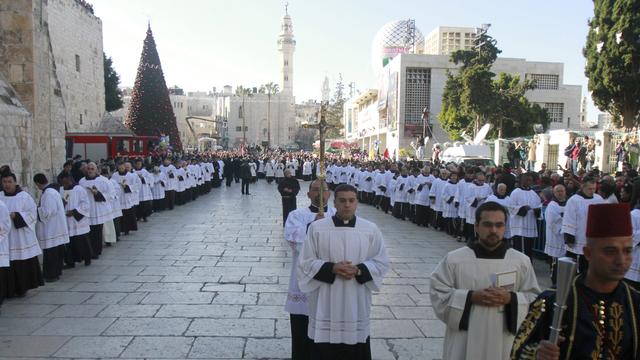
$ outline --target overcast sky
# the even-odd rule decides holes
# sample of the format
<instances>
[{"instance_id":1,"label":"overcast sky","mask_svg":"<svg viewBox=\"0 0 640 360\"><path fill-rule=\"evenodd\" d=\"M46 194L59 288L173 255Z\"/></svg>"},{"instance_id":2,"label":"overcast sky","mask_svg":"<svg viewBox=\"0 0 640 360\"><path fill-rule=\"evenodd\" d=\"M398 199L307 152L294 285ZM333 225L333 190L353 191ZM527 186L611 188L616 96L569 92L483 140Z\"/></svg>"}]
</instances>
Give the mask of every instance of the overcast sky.
<instances>
[{"instance_id":1,"label":"overcast sky","mask_svg":"<svg viewBox=\"0 0 640 360\"><path fill-rule=\"evenodd\" d=\"M294 61L294 93L298 102L321 97L320 89L325 76L329 76L332 86L341 72L345 83L354 82L359 90L375 87L376 81L371 64L371 44L376 32L388 21L412 18L416 20L416 26L425 35L437 26L478 26L483 23L491 23L490 34L496 39L504 57L516 57L534 61L561 62L565 64L564 83L582 85L583 95L587 95L587 80L584 74L584 59L581 52L587 33L587 19L593 15L593 2L588 0L518 0L452 0L442 1L420 0L289 0L289 8L297 44ZM104 52L112 57L123 86L133 86L147 24L150 20L168 87L177 85L188 91L205 91L228 85L258 86L271 81L279 83L279 55L276 43L286 2L277 0L90 0L103 23ZM594 121L599 111L590 104L588 118Z\"/></svg>"}]
</instances>

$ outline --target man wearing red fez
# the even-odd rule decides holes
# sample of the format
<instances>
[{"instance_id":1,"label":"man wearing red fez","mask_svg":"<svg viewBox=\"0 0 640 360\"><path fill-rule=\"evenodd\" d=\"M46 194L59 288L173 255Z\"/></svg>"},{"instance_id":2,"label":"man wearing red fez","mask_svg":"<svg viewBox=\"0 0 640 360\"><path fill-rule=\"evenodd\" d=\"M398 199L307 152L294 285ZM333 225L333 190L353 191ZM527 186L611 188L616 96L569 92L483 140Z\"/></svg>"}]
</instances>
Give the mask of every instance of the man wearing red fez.
<instances>
[{"instance_id":1,"label":"man wearing red fez","mask_svg":"<svg viewBox=\"0 0 640 360\"><path fill-rule=\"evenodd\" d=\"M531 306L529 314L520 327L515 339L511 355L512 359L602 359L607 360L640 359L640 293L623 280L631 265L633 247L631 218L628 204L595 204L589 206L588 211L586 231L586 244L583 248L584 257L588 260L589 266L587 271L576 276L570 288L562 324L561 341L556 345L548 341L554 310L555 290L544 291Z\"/></svg>"}]
</instances>

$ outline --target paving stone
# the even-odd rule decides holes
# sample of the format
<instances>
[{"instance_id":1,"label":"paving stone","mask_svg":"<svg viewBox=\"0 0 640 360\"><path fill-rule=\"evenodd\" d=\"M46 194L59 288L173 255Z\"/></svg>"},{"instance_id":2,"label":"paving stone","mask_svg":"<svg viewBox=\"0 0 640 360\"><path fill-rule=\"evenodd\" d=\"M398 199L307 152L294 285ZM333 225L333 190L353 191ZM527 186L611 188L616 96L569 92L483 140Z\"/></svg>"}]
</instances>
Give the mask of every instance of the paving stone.
<instances>
[{"instance_id":1,"label":"paving stone","mask_svg":"<svg viewBox=\"0 0 640 360\"><path fill-rule=\"evenodd\" d=\"M397 359L408 360L438 360L442 358L442 354L443 346L442 339L420 338L422 339L390 339L386 341L390 346L391 351L398 356Z\"/></svg>"},{"instance_id":2,"label":"paving stone","mask_svg":"<svg viewBox=\"0 0 640 360\"><path fill-rule=\"evenodd\" d=\"M135 337L131 343L122 354L123 357L136 358L186 358L189 351L194 340L192 337Z\"/></svg>"},{"instance_id":3,"label":"paving stone","mask_svg":"<svg viewBox=\"0 0 640 360\"><path fill-rule=\"evenodd\" d=\"M204 285L200 283L191 283L175 282L171 283L167 282L156 282L154 283L146 283L139 287L136 291L147 292L199 292Z\"/></svg>"},{"instance_id":4,"label":"paving stone","mask_svg":"<svg viewBox=\"0 0 640 360\"><path fill-rule=\"evenodd\" d=\"M113 323L105 332L105 335L137 335L141 336L148 335L166 336L175 335L182 335L189 325L192 319L172 318L167 318L163 319L159 318L120 318Z\"/></svg>"},{"instance_id":5,"label":"paving stone","mask_svg":"<svg viewBox=\"0 0 640 360\"><path fill-rule=\"evenodd\" d=\"M263 305L278 305L282 306L285 304L287 293L282 292L284 293L260 293L259 296L258 304Z\"/></svg>"},{"instance_id":6,"label":"paving stone","mask_svg":"<svg viewBox=\"0 0 640 360\"><path fill-rule=\"evenodd\" d=\"M222 337L199 337L195 339L188 358L228 359L232 359L230 358L238 359L243 357L243 353L246 340L244 338Z\"/></svg>"},{"instance_id":7,"label":"paving stone","mask_svg":"<svg viewBox=\"0 0 640 360\"><path fill-rule=\"evenodd\" d=\"M289 319L289 313L285 312L283 305L275 306L263 306L261 305L257 306L249 305L245 305L242 312L242 318L250 318L279 319Z\"/></svg>"},{"instance_id":8,"label":"paving stone","mask_svg":"<svg viewBox=\"0 0 640 360\"><path fill-rule=\"evenodd\" d=\"M432 307L422 306L413 307L403 306L402 307L396 306L391 306L390 309L391 311L397 319L437 319L434 312Z\"/></svg>"},{"instance_id":9,"label":"paving stone","mask_svg":"<svg viewBox=\"0 0 640 360\"><path fill-rule=\"evenodd\" d=\"M224 284L210 283L206 283L202 289L201 291L212 292L244 292L245 290L245 285L241 284Z\"/></svg>"},{"instance_id":10,"label":"paving stone","mask_svg":"<svg viewBox=\"0 0 640 360\"><path fill-rule=\"evenodd\" d=\"M31 297L24 299L23 304L46 304L51 305L76 304L80 304L84 302L91 297L94 293L70 292L41 292Z\"/></svg>"},{"instance_id":11,"label":"paving stone","mask_svg":"<svg viewBox=\"0 0 640 360\"><path fill-rule=\"evenodd\" d=\"M41 327L46 323L52 319L48 318L18 318L0 317L0 335L28 335L39 329Z\"/></svg>"},{"instance_id":12,"label":"paving stone","mask_svg":"<svg viewBox=\"0 0 640 360\"><path fill-rule=\"evenodd\" d=\"M209 304L214 297L215 293L191 292L151 292L140 302L143 304Z\"/></svg>"},{"instance_id":13,"label":"paving stone","mask_svg":"<svg viewBox=\"0 0 640 360\"><path fill-rule=\"evenodd\" d=\"M190 336L225 336L256 337L270 337L274 336L275 325L274 320L260 319L195 319L189 328L185 335Z\"/></svg>"},{"instance_id":14,"label":"paving stone","mask_svg":"<svg viewBox=\"0 0 640 360\"><path fill-rule=\"evenodd\" d=\"M289 358L291 354L291 341L289 338L257 339L248 338L245 350L245 357L276 359L280 359Z\"/></svg>"},{"instance_id":15,"label":"paving stone","mask_svg":"<svg viewBox=\"0 0 640 360\"><path fill-rule=\"evenodd\" d=\"M55 353L55 357L84 358L117 358L132 340L132 337L128 336L111 336L107 337L103 336L79 336L72 339L63 346Z\"/></svg>"},{"instance_id":16,"label":"paving stone","mask_svg":"<svg viewBox=\"0 0 640 360\"><path fill-rule=\"evenodd\" d=\"M446 325L442 321L438 320L413 320L423 333L425 337L430 338L443 338L445 334L446 330Z\"/></svg>"},{"instance_id":17,"label":"paving stone","mask_svg":"<svg viewBox=\"0 0 640 360\"><path fill-rule=\"evenodd\" d=\"M33 334L38 335L64 335L79 336L100 335L116 320L112 318L93 318L89 319L67 318L53 318Z\"/></svg>"},{"instance_id":18,"label":"paving stone","mask_svg":"<svg viewBox=\"0 0 640 360\"><path fill-rule=\"evenodd\" d=\"M116 303L122 299L127 296L127 293L103 292L101 293L96 293L92 295L89 299L84 302L84 304L111 304Z\"/></svg>"},{"instance_id":19,"label":"paving stone","mask_svg":"<svg viewBox=\"0 0 640 360\"><path fill-rule=\"evenodd\" d=\"M0 358L7 359L19 357L49 357L55 353L63 345L71 338L67 336L0 336Z\"/></svg>"},{"instance_id":20,"label":"paving stone","mask_svg":"<svg viewBox=\"0 0 640 360\"><path fill-rule=\"evenodd\" d=\"M50 317L95 317L98 313L104 309L106 305L82 304L77 305L63 305L46 316Z\"/></svg>"},{"instance_id":21,"label":"paving stone","mask_svg":"<svg viewBox=\"0 0 640 360\"><path fill-rule=\"evenodd\" d=\"M371 333L373 338L414 338L423 337L422 333L416 325L410 320L371 320Z\"/></svg>"},{"instance_id":22,"label":"paving stone","mask_svg":"<svg viewBox=\"0 0 640 360\"><path fill-rule=\"evenodd\" d=\"M153 317L156 313L160 307L160 305L134 305L116 304L107 306L104 310L99 313L98 317L111 317L115 318L132 317Z\"/></svg>"},{"instance_id":23,"label":"paving stone","mask_svg":"<svg viewBox=\"0 0 640 360\"><path fill-rule=\"evenodd\" d=\"M59 305L46 305L28 304L24 304L16 303L14 299L14 301L7 301L3 303L1 308L0 317L16 317L20 318L33 317L41 317L46 315L50 313L59 307Z\"/></svg>"},{"instance_id":24,"label":"paving stone","mask_svg":"<svg viewBox=\"0 0 640 360\"><path fill-rule=\"evenodd\" d=\"M199 318L239 318L242 311L243 310L241 305L163 305L154 317L176 317Z\"/></svg>"},{"instance_id":25,"label":"paving stone","mask_svg":"<svg viewBox=\"0 0 640 360\"><path fill-rule=\"evenodd\" d=\"M215 304L244 304L253 305L257 304L258 293L246 293L228 292L222 292L217 294L212 303Z\"/></svg>"}]
</instances>

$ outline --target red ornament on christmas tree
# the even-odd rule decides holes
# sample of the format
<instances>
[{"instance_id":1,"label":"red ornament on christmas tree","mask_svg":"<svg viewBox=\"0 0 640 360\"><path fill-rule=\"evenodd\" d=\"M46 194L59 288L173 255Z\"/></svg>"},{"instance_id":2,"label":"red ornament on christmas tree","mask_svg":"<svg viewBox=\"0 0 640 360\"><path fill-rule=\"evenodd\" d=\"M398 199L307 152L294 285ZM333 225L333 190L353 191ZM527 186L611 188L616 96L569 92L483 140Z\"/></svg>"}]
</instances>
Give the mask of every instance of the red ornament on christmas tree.
<instances>
[{"instance_id":1,"label":"red ornament on christmas tree","mask_svg":"<svg viewBox=\"0 0 640 360\"><path fill-rule=\"evenodd\" d=\"M156 136L163 134L168 135L173 151L182 152L182 146L176 121L162 69L154 38L149 24L143 48L129 107L128 115L124 124L137 135Z\"/></svg>"}]
</instances>

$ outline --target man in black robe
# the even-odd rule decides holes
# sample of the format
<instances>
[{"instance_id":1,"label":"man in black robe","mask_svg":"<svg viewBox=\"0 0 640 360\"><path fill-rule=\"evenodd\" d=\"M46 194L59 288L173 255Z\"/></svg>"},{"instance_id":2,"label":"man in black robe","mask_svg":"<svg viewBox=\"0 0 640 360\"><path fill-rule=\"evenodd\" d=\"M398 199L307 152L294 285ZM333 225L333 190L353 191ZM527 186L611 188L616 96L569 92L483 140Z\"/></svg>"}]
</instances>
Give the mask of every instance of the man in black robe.
<instances>
[{"instance_id":1,"label":"man in black robe","mask_svg":"<svg viewBox=\"0 0 640 360\"><path fill-rule=\"evenodd\" d=\"M548 340L554 312L555 290L544 291L532 304L529 313L521 325L515 339L511 355L511 359L600 359L607 360L640 359L640 293L622 280L632 263L632 227L628 204L591 204L588 209L587 232L587 243L584 247L584 255L590 263L586 272L578 275L571 284L561 327L561 339L557 345Z\"/></svg>"},{"instance_id":2,"label":"man in black robe","mask_svg":"<svg viewBox=\"0 0 640 360\"><path fill-rule=\"evenodd\" d=\"M286 221L287 217L289 213L297 208L296 197L300 189L299 181L293 176L293 172L291 170L287 170L284 172L285 176L282 180L278 185L278 190L282 196L283 214L283 228Z\"/></svg>"}]
</instances>

